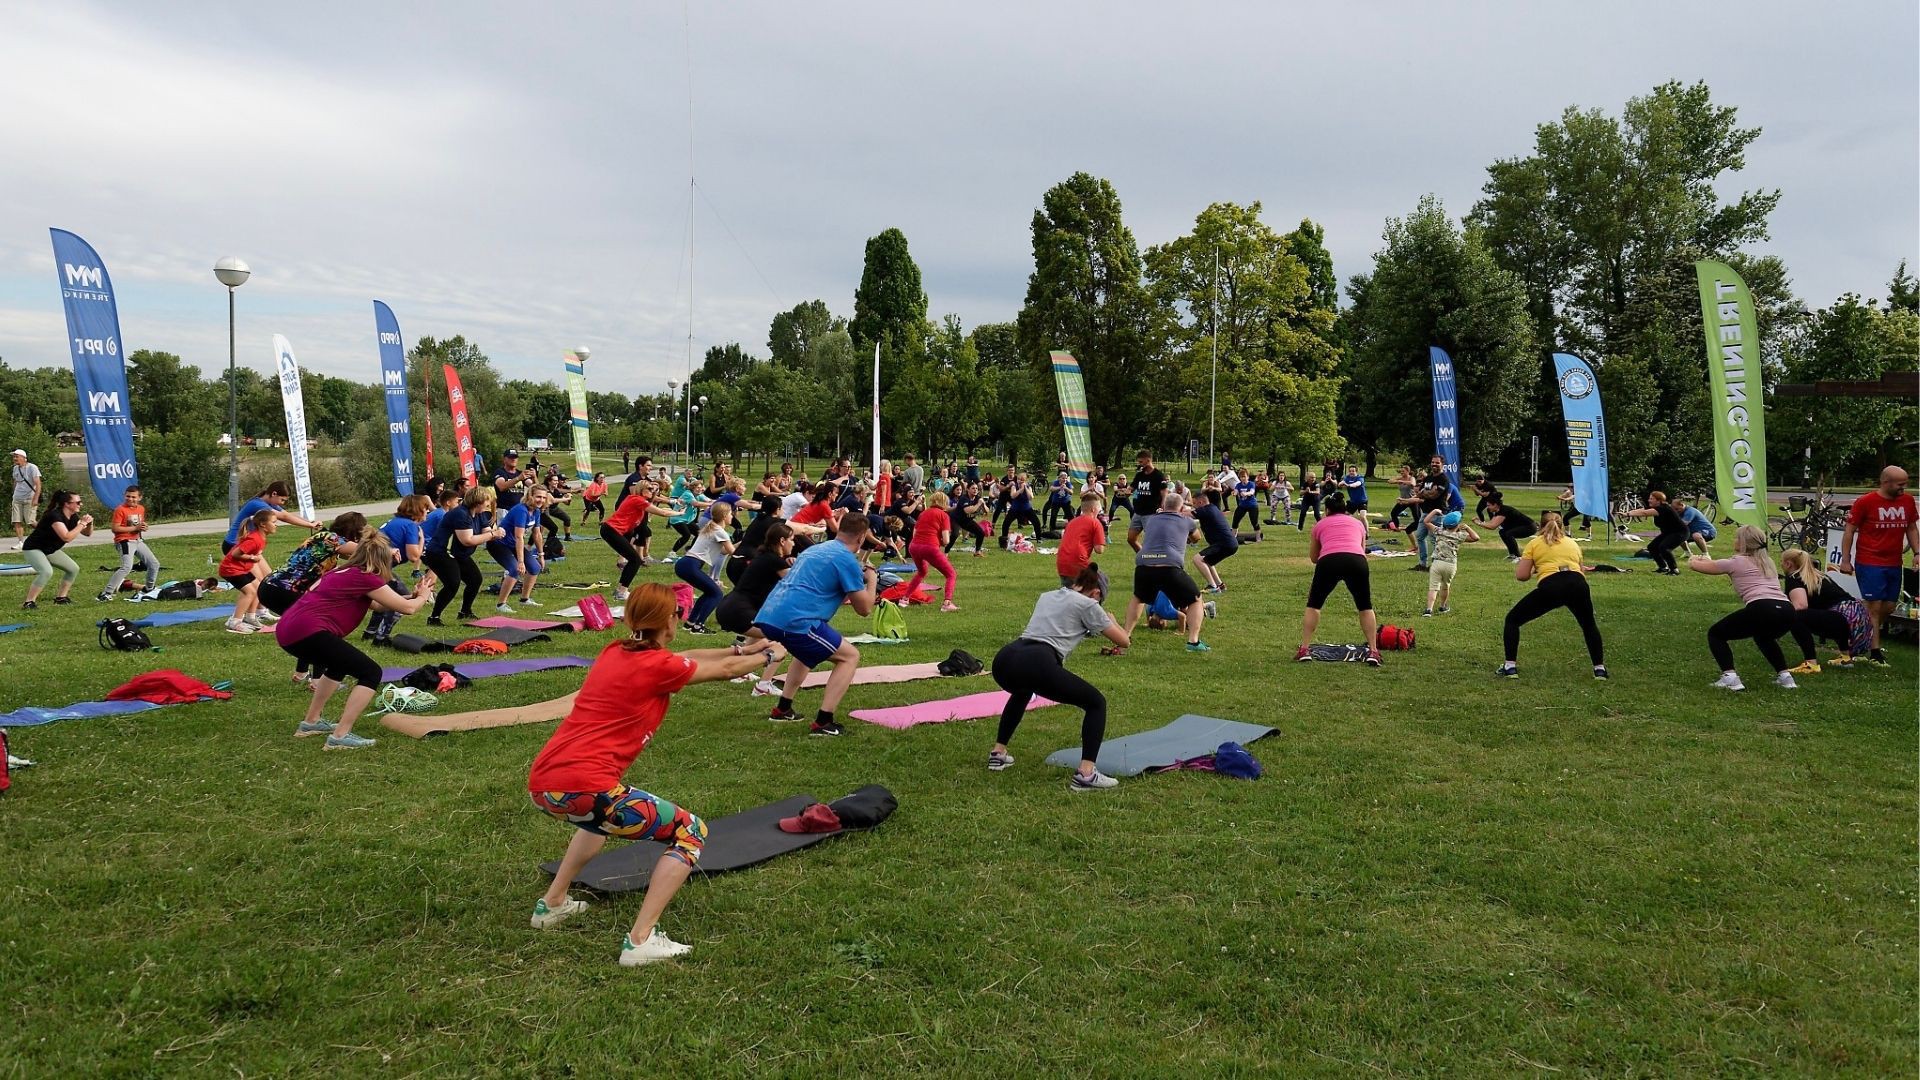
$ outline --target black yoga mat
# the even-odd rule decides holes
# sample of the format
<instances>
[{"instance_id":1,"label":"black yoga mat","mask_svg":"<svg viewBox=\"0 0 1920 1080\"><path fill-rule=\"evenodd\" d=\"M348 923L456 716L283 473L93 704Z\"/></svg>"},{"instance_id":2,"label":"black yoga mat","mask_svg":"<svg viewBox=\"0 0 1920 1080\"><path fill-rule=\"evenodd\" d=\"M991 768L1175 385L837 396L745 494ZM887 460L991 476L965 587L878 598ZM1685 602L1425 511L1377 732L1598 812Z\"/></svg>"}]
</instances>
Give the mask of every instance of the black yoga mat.
<instances>
[{"instance_id":1,"label":"black yoga mat","mask_svg":"<svg viewBox=\"0 0 1920 1080\"><path fill-rule=\"evenodd\" d=\"M695 874L712 874L747 868L848 832L863 830L847 829L837 833L790 834L778 829L778 820L799 814L805 807L820 800L803 794L707 822L710 831ZM638 841L601 853L589 862L575 882L596 892L644 891L655 863L666 847L655 841ZM541 869L551 876L558 870L558 860L541 864Z\"/></svg>"},{"instance_id":2,"label":"black yoga mat","mask_svg":"<svg viewBox=\"0 0 1920 1080\"><path fill-rule=\"evenodd\" d=\"M452 639L434 640L411 634L394 634L387 640L390 646L400 651L411 654L450 652L464 641L479 639L499 641L509 647L535 641L548 641L552 639L547 633L514 628L495 628L486 632Z\"/></svg>"}]
</instances>

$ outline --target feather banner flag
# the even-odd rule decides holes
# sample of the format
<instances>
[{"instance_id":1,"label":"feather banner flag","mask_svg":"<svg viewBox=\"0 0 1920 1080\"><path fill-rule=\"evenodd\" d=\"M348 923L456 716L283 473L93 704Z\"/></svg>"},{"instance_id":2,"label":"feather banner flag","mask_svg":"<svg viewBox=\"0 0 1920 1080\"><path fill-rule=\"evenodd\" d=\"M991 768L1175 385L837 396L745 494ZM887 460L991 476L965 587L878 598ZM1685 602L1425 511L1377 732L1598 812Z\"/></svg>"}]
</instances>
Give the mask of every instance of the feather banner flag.
<instances>
[{"instance_id":1,"label":"feather banner flag","mask_svg":"<svg viewBox=\"0 0 1920 1080\"><path fill-rule=\"evenodd\" d=\"M576 478L583 482L590 482L594 476L591 458L586 390L584 376L584 363L575 352L567 352L564 358L567 381L576 473Z\"/></svg>"},{"instance_id":2,"label":"feather banner flag","mask_svg":"<svg viewBox=\"0 0 1920 1080\"><path fill-rule=\"evenodd\" d=\"M1076 480L1085 480L1093 468L1089 415L1082 369L1074 357L1064 351L1052 351L1050 356L1059 402L1071 475Z\"/></svg>"}]
</instances>

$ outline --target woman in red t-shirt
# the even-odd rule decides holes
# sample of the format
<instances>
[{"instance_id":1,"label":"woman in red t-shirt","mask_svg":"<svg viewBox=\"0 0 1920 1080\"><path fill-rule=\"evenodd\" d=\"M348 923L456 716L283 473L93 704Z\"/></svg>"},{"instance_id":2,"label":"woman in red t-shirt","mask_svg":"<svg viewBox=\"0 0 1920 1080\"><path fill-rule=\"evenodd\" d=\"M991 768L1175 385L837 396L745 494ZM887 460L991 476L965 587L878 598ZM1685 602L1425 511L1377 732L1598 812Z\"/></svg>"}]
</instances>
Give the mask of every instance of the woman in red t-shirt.
<instances>
[{"instance_id":1,"label":"woman in red t-shirt","mask_svg":"<svg viewBox=\"0 0 1920 1080\"><path fill-rule=\"evenodd\" d=\"M618 958L621 966L637 966L686 954L692 947L671 940L656 928L659 918L699 858L706 835L706 823L684 809L624 783L622 777L657 731L673 694L690 684L735 678L777 663L783 653L772 641L761 639L723 649L670 652L678 613L673 590L662 583L646 583L631 591L623 617L633 637L607 646L596 659L569 712L533 762L527 786L536 807L576 827L548 891L535 905L531 923L535 929L548 929L588 907L567 894L574 878L610 837L655 840L668 845L653 869L642 906Z\"/></svg>"},{"instance_id":2,"label":"woman in red t-shirt","mask_svg":"<svg viewBox=\"0 0 1920 1080\"><path fill-rule=\"evenodd\" d=\"M941 610L946 613L959 610L953 602L956 573L944 550L953 529L946 509L950 501L945 493L936 491L927 496L927 508L918 517L908 549L908 554L915 566L915 573L909 582L906 595L911 598L927 576L930 568L939 570L944 576L944 600Z\"/></svg>"}]
</instances>

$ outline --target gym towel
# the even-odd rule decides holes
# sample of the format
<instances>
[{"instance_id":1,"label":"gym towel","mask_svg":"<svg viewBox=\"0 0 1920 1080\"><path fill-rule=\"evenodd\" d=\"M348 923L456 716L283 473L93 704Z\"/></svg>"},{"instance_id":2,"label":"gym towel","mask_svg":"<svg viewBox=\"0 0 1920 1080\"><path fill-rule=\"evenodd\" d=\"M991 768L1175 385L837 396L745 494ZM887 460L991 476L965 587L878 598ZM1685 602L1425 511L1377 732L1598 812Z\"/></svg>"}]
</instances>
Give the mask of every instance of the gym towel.
<instances>
[{"instance_id":1,"label":"gym towel","mask_svg":"<svg viewBox=\"0 0 1920 1080\"><path fill-rule=\"evenodd\" d=\"M853 710L849 715L856 719L903 731L915 725L1000 716L1011 696L1005 691L994 691L888 708ZM1027 704L1028 711L1057 703L1036 695Z\"/></svg>"},{"instance_id":2,"label":"gym towel","mask_svg":"<svg viewBox=\"0 0 1920 1080\"><path fill-rule=\"evenodd\" d=\"M1246 745L1275 732L1275 728L1196 715L1188 714L1163 727L1110 740L1103 744L1095 765L1102 773L1117 777L1136 776L1144 771L1215 752L1221 743L1230 741ZM1070 769L1077 768L1080 760L1080 748L1076 746L1051 753L1045 760L1047 764Z\"/></svg>"},{"instance_id":3,"label":"gym towel","mask_svg":"<svg viewBox=\"0 0 1920 1080\"><path fill-rule=\"evenodd\" d=\"M453 732L556 721L566 716L577 694L571 693L561 697L524 706L499 708L444 715L389 713L380 716L381 723L391 730L420 740Z\"/></svg>"},{"instance_id":4,"label":"gym towel","mask_svg":"<svg viewBox=\"0 0 1920 1080\"><path fill-rule=\"evenodd\" d=\"M538 658L493 660L456 664L456 670L470 679L479 679L568 667L591 667L592 658L573 656ZM397 682L415 669L414 666L384 667L382 674L382 682Z\"/></svg>"},{"instance_id":5,"label":"gym towel","mask_svg":"<svg viewBox=\"0 0 1920 1080\"><path fill-rule=\"evenodd\" d=\"M133 626L145 628L162 627L195 622L227 619L233 615L235 607L231 604L194 609L156 612L133 621Z\"/></svg>"},{"instance_id":6,"label":"gym towel","mask_svg":"<svg viewBox=\"0 0 1920 1080\"><path fill-rule=\"evenodd\" d=\"M573 621L524 619L497 615L481 619L471 620L466 625L483 628L516 629L537 632L576 632L584 629L584 623Z\"/></svg>"},{"instance_id":7,"label":"gym towel","mask_svg":"<svg viewBox=\"0 0 1920 1080\"><path fill-rule=\"evenodd\" d=\"M800 850L830 838L862 829L850 827L834 833L786 833L777 826L781 818L796 816L819 800L804 794L707 822L710 830L695 875L710 875L754 866L788 852ZM639 841L604 852L588 862L575 882L594 891L610 893L643 890L665 845L652 841ZM557 860L543 864L541 869L551 876L559 866Z\"/></svg>"}]
</instances>

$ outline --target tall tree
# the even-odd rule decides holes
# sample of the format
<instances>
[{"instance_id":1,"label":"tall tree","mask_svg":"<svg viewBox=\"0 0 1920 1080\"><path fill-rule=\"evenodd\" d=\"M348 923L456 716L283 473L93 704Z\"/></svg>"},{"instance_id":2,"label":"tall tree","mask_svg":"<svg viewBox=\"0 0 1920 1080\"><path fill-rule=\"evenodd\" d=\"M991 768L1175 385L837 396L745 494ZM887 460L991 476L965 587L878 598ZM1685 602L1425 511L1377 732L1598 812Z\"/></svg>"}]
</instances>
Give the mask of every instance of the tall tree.
<instances>
[{"instance_id":1,"label":"tall tree","mask_svg":"<svg viewBox=\"0 0 1920 1080\"><path fill-rule=\"evenodd\" d=\"M1283 238L1289 253L1306 268L1308 292L1311 306L1330 312L1338 309L1339 287L1330 251L1325 247L1325 228L1310 219L1302 219L1298 227Z\"/></svg>"},{"instance_id":2,"label":"tall tree","mask_svg":"<svg viewBox=\"0 0 1920 1080\"><path fill-rule=\"evenodd\" d=\"M860 434L867 417L863 403L871 401L870 392L861 392L860 385L867 380L865 365L857 361L855 348L847 329L828 331L811 342L806 364L809 380L818 390L806 419L802 437L811 447L836 453L862 443Z\"/></svg>"},{"instance_id":3,"label":"tall tree","mask_svg":"<svg viewBox=\"0 0 1920 1080\"><path fill-rule=\"evenodd\" d=\"M1047 352L1059 348L1074 354L1085 374L1095 460L1116 464L1125 446L1138 436L1152 387L1148 375L1163 352L1166 320L1143 283L1141 251L1123 221L1120 200L1109 181L1080 172L1048 190L1030 225L1035 266L1018 320L1019 339L1038 397L1047 381Z\"/></svg>"},{"instance_id":4,"label":"tall tree","mask_svg":"<svg viewBox=\"0 0 1920 1080\"><path fill-rule=\"evenodd\" d=\"M977 350L955 316L949 315L940 324L928 326L924 338L928 347L908 361L882 409L887 428L894 430L894 442L915 449L929 461L977 433L985 424L989 389L981 372Z\"/></svg>"},{"instance_id":5,"label":"tall tree","mask_svg":"<svg viewBox=\"0 0 1920 1080\"><path fill-rule=\"evenodd\" d=\"M213 392L198 370L184 364L179 356L166 352L142 349L127 355L127 374L133 420L144 436L171 432L191 420L211 425L213 418ZM224 395L220 408L224 410Z\"/></svg>"},{"instance_id":6,"label":"tall tree","mask_svg":"<svg viewBox=\"0 0 1920 1080\"><path fill-rule=\"evenodd\" d=\"M1915 425L1915 402L1894 398L1801 398L1775 398L1768 407L1769 444L1774 452L1770 475L1778 483L1798 483L1804 468L1811 468L1813 481L1825 485L1837 477L1851 480L1871 475L1890 459L1897 441L1911 438ZM1872 381L1893 370L1913 370L1920 343L1920 315L1903 306L1884 310L1875 302L1850 293L1808 318L1802 332L1788 335L1783 354L1783 379L1797 384L1826 379Z\"/></svg>"},{"instance_id":7,"label":"tall tree","mask_svg":"<svg viewBox=\"0 0 1920 1080\"><path fill-rule=\"evenodd\" d=\"M1439 345L1454 358L1463 465L1483 465L1515 439L1522 425L1521 407L1534 374L1535 335L1521 281L1496 263L1477 230L1458 227L1434 196L1426 196L1410 216L1388 220L1372 273L1354 277L1348 286L1352 304L1345 318L1351 353L1349 392L1342 399L1341 431L1372 459L1383 448L1423 455L1433 446L1429 346Z\"/></svg>"},{"instance_id":8,"label":"tall tree","mask_svg":"<svg viewBox=\"0 0 1920 1080\"><path fill-rule=\"evenodd\" d=\"M776 314L772 319L768 341L770 357L774 363L791 368L803 366L813 341L827 332L845 328L845 320L833 316L824 301L816 299L802 303L787 311Z\"/></svg>"},{"instance_id":9,"label":"tall tree","mask_svg":"<svg viewBox=\"0 0 1920 1080\"><path fill-rule=\"evenodd\" d=\"M880 346L880 392L884 398L902 366L923 349L928 307L920 270L910 254L906 237L898 228L890 228L867 240L862 277L855 295L855 313L849 327L855 352L869 358L876 344ZM859 399L870 406L873 387L863 387Z\"/></svg>"}]
</instances>

